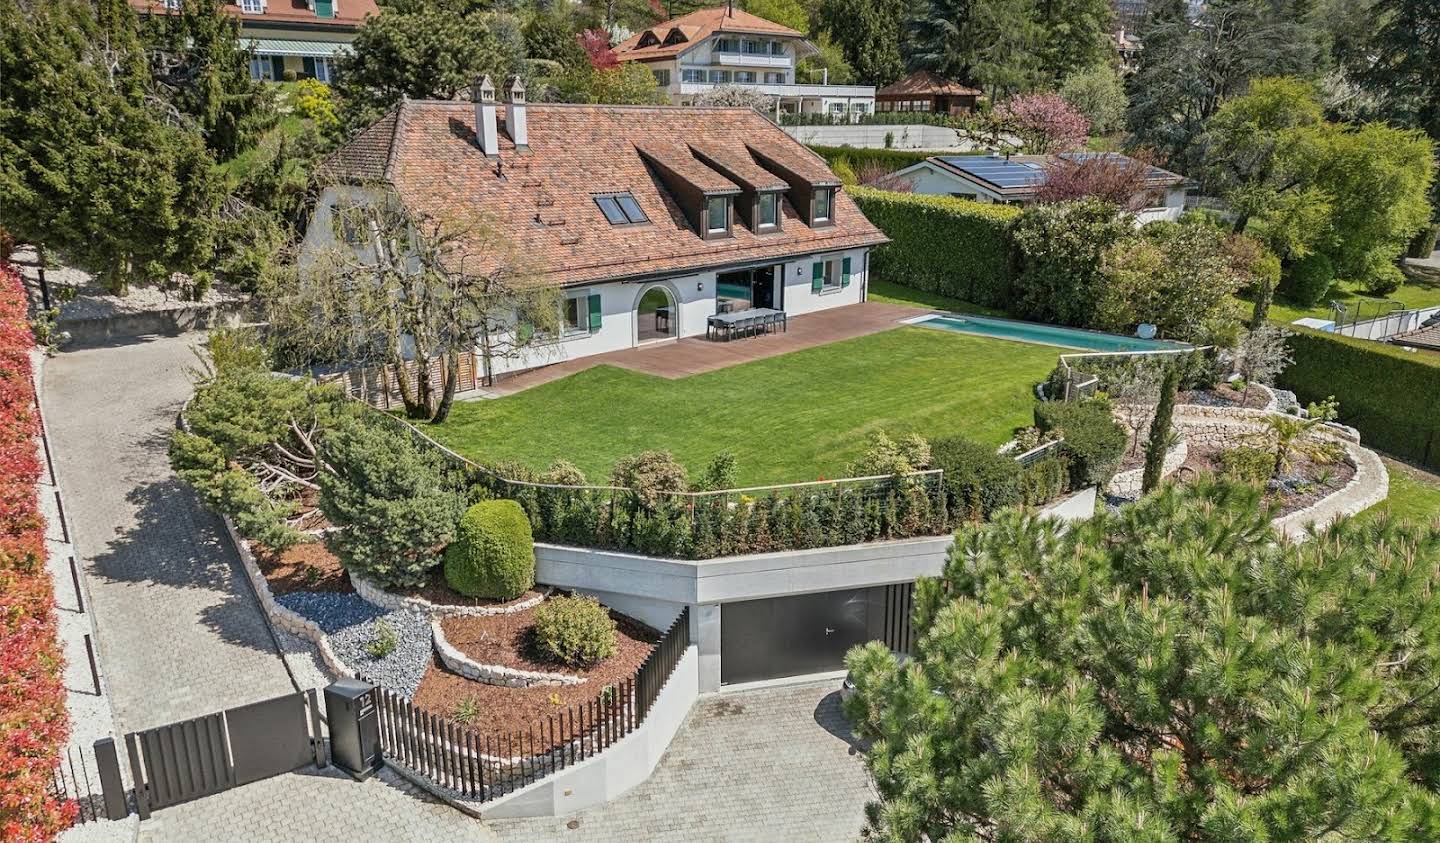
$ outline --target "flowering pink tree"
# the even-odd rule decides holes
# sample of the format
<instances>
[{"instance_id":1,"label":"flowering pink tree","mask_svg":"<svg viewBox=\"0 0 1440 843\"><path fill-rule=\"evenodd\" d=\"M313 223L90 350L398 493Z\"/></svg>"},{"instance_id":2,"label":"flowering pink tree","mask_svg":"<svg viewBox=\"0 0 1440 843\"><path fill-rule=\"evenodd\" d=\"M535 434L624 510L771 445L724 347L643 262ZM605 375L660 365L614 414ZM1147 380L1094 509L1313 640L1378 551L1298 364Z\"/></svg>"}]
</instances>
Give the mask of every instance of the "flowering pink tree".
<instances>
[{"instance_id":1,"label":"flowering pink tree","mask_svg":"<svg viewBox=\"0 0 1440 843\"><path fill-rule=\"evenodd\" d=\"M1055 156L1044 165L1045 179L1036 189L1035 199L1039 202L1060 202L1089 197L1098 198L1130 211L1137 211L1150 204L1152 198L1147 195L1147 179L1151 166L1144 158L1133 158L1118 154L1095 153Z\"/></svg>"},{"instance_id":2,"label":"flowering pink tree","mask_svg":"<svg viewBox=\"0 0 1440 843\"><path fill-rule=\"evenodd\" d=\"M1007 130L1020 137L1027 152L1035 154L1047 154L1075 149L1083 146L1088 136L1090 121L1056 93L1038 93L1016 96L1006 101L995 109L994 118Z\"/></svg>"},{"instance_id":3,"label":"flowering pink tree","mask_svg":"<svg viewBox=\"0 0 1440 843\"><path fill-rule=\"evenodd\" d=\"M576 37L584 50L591 65L596 70L606 70L616 67L619 62L617 57L610 46L608 34L600 30L587 29Z\"/></svg>"}]
</instances>

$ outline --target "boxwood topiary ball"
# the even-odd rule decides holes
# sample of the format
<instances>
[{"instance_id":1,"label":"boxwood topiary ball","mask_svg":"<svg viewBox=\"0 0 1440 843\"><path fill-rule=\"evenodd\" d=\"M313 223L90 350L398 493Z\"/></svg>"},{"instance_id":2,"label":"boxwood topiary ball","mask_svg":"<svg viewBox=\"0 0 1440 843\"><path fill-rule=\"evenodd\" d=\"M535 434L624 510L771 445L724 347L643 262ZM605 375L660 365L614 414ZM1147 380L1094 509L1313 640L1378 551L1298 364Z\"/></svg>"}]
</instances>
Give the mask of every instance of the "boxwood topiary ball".
<instances>
[{"instance_id":1,"label":"boxwood topiary ball","mask_svg":"<svg viewBox=\"0 0 1440 843\"><path fill-rule=\"evenodd\" d=\"M505 600L516 598L534 586L535 576L534 548L530 523L522 507L514 500L489 500L472 505L461 519L455 539L445 550L444 575L451 588L465 596Z\"/></svg>"}]
</instances>

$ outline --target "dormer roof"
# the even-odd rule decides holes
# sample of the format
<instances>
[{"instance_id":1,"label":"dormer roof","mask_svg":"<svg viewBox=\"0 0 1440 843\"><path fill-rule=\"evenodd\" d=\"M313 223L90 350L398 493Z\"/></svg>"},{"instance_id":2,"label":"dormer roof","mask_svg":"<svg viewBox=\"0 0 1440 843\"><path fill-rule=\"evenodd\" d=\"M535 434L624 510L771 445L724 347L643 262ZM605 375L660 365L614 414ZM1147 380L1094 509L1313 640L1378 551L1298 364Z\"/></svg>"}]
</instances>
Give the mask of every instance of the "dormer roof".
<instances>
[{"instance_id":1,"label":"dormer roof","mask_svg":"<svg viewBox=\"0 0 1440 843\"><path fill-rule=\"evenodd\" d=\"M802 189L840 184L821 159L755 111L745 108L528 104L528 152L517 150L505 132L500 134L498 159L487 159L475 142L473 105L467 102L405 101L339 149L320 167L320 178L344 184L389 184L413 212L441 218L479 212L522 253L533 257L546 283L564 286L686 272L879 244L887 240L842 190L836 190L833 224L811 228L793 207L796 177ZM757 190L786 189L783 230L759 236L740 225L725 239L707 239L697 230L695 204L702 196L749 194ZM609 225L593 198L598 194L630 193L650 222L620 227ZM495 105L503 127L508 106Z\"/></svg>"},{"instance_id":2,"label":"dormer roof","mask_svg":"<svg viewBox=\"0 0 1440 843\"><path fill-rule=\"evenodd\" d=\"M700 10L660 23L649 29L633 35L613 48L619 59L644 61L674 57L713 35L727 34L760 36L783 39L806 39L803 33L745 12L724 7L718 7ZM684 37L673 38L677 34Z\"/></svg>"}]
</instances>

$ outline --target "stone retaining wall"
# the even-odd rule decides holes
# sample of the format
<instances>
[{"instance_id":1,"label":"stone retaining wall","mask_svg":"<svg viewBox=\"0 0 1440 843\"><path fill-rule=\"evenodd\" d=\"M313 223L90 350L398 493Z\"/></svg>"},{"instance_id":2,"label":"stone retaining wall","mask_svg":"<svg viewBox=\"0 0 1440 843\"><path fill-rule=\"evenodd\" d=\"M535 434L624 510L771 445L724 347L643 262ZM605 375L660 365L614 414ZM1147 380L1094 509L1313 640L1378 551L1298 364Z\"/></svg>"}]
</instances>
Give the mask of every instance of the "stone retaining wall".
<instances>
[{"instance_id":1,"label":"stone retaining wall","mask_svg":"<svg viewBox=\"0 0 1440 843\"><path fill-rule=\"evenodd\" d=\"M390 611L403 610L430 616L466 616L471 617L510 614L538 606L545 598L544 593L510 603L496 606L465 606L436 604L422 598L408 597L388 592L373 582L352 574L351 583L360 597L373 605Z\"/></svg>"},{"instance_id":2,"label":"stone retaining wall","mask_svg":"<svg viewBox=\"0 0 1440 843\"><path fill-rule=\"evenodd\" d=\"M269 621L277 627L311 642L315 645L327 670L340 678L355 678L355 674L335 653L331 647L328 638L319 625L278 603L246 540L240 537L229 517L222 515L223 523L237 551L250 582Z\"/></svg>"},{"instance_id":3,"label":"stone retaining wall","mask_svg":"<svg viewBox=\"0 0 1440 843\"><path fill-rule=\"evenodd\" d=\"M1143 466L1117 473L1106 486L1106 495L1130 499L1138 498L1142 491L1144 470ZM1167 477L1179 468L1188 457L1188 442L1183 440L1168 450L1163 462L1162 477Z\"/></svg>"},{"instance_id":4,"label":"stone retaining wall","mask_svg":"<svg viewBox=\"0 0 1440 843\"><path fill-rule=\"evenodd\" d=\"M443 665L454 673L484 684L508 687L521 687L578 685L587 682L585 677L566 674L524 670L498 665L481 664L470 658L448 642L439 616L432 616L431 625L434 647Z\"/></svg>"}]
</instances>

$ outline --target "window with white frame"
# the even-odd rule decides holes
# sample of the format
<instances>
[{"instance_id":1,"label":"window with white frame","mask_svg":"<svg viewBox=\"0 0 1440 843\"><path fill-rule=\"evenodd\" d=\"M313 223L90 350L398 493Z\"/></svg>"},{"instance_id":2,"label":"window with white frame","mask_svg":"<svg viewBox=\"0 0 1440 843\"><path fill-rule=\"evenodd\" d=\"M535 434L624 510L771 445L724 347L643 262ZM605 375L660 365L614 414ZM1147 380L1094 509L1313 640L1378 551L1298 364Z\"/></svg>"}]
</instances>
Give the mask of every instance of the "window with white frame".
<instances>
[{"instance_id":1,"label":"window with white frame","mask_svg":"<svg viewBox=\"0 0 1440 843\"><path fill-rule=\"evenodd\" d=\"M755 72L749 71L736 71L734 77L734 81L739 84L753 84L757 81Z\"/></svg>"},{"instance_id":2,"label":"window with white frame","mask_svg":"<svg viewBox=\"0 0 1440 843\"><path fill-rule=\"evenodd\" d=\"M260 14L264 12L264 0L239 0L239 5L242 12L246 14Z\"/></svg>"},{"instance_id":3,"label":"window with white frame","mask_svg":"<svg viewBox=\"0 0 1440 843\"><path fill-rule=\"evenodd\" d=\"M253 56L249 61L251 79L259 81L274 81L274 75L273 70L274 66L270 56Z\"/></svg>"},{"instance_id":4,"label":"window with white frame","mask_svg":"<svg viewBox=\"0 0 1440 843\"><path fill-rule=\"evenodd\" d=\"M702 83L706 81L706 71L702 69L688 69L682 69L682 81L688 83Z\"/></svg>"},{"instance_id":5,"label":"window with white frame","mask_svg":"<svg viewBox=\"0 0 1440 843\"><path fill-rule=\"evenodd\" d=\"M671 71L668 69L653 69L652 72L655 78L657 86L662 87L668 87L671 83Z\"/></svg>"},{"instance_id":6,"label":"window with white frame","mask_svg":"<svg viewBox=\"0 0 1440 843\"><path fill-rule=\"evenodd\" d=\"M814 197L814 211L812 219L813 224L827 222L831 219L833 200L833 189L824 188L815 190Z\"/></svg>"},{"instance_id":7,"label":"window with white frame","mask_svg":"<svg viewBox=\"0 0 1440 843\"><path fill-rule=\"evenodd\" d=\"M758 212L757 229L771 229L776 227L778 223L779 203L779 194L771 192L772 193L761 193L758 198Z\"/></svg>"},{"instance_id":8,"label":"window with white frame","mask_svg":"<svg viewBox=\"0 0 1440 843\"><path fill-rule=\"evenodd\" d=\"M583 333L589 333L588 298L585 294L581 294L567 297L563 302L561 308L561 319L559 324L562 335L567 336Z\"/></svg>"},{"instance_id":9,"label":"window with white frame","mask_svg":"<svg viewBox=\"0 0 1440 843\"><path fill-rule=\"evenodd\" d=\"M832 259L824 262L824 274L822 290L827 291L837 290L842 287L843 281L842 261L837 259Z\"/></svg>"},{"instance_id":10,"label":"window with white frame","mask_svg":"<svg viewBox=\"0 0 1440 843\"><path fill-rule=\"evenodd\" d=\"M768 84L784 84L786 80L785 72L766 72L764 75L764 81Z\"/></svg>"},{"instance_id":11,"label":"window with white frame","mask_svg":"<svg viewBox=\"0 0 1440 843\"><path fill-rule=\"evenodd\" d=\"M714 235L728 233L730 226L730 196L715 196L707 198L706 226L707 234Z\"/></svg>"},{"instance_id":12,"label":"window with white frame","mask_svg":"<svg viewBox=\"0 0 1440 843\"><path fill-rule=\"evenodd\" d=\"M785 56L785 46L783 42L773 41L770 44L770 54L774 56Z\"/></svg>"},{"instance_id":13,"label":"window with white frame","mask_svg":"<svg viewBox=\"0 0 1440 843\"><path fill-rule=\"evenodd\" d=\"M726 70L711 69L709 73L709 82L715 84L721 84L730 82L731 78L730 72Z\"/></svg>"},{"instance_id":14,"label":"window with white frame","mask_svg":"<svg viewBox=\"0 0 1440 843\"><path fill-rule=\"evenodd\" d=\"M317 57L313 59L313 68L312 77L318 81L329 84L332 80L332 70L329 57Z\"/></svg>"},{"instance_id":15,"label":"window with white frame","mask_svg":"<svg viewBox=\"0 0 1440 843\"><path fill-rule=\"evenodd\" d=\"M830 103L830 112L837 115L845 113L845 104L840 102Z\"/></svg>"}]
</instances>

